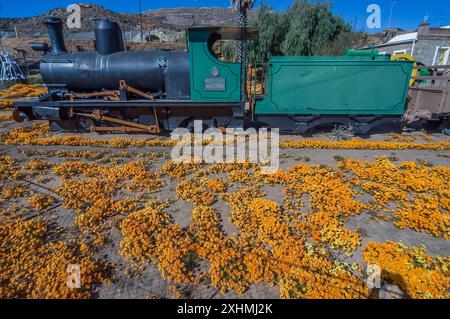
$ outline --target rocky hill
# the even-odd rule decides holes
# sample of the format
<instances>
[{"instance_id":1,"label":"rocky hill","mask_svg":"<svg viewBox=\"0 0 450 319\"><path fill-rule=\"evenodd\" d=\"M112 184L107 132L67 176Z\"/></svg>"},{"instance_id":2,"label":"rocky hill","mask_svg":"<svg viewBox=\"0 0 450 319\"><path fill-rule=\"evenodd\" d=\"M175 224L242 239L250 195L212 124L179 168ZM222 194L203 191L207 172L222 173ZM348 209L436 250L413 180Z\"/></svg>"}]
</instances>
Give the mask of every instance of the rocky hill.
<instances>
[{"instance_id":1,"label":"rocky hill","mask_svg":"<svg viewBox=\"0 0 450 319\"><path fill-rule=\"evenodd\" d=\"M182 8L151 10L143 12L143 25L145 29L164 28L170 30L179 31L189 26L208 25L234 25L238 21L237 12L232 9L224 8L198 8ZM119 23L124 32L139 30L140 26L140 19L139 14L117 13L100 6L91 4L79 4L81 8L81 19L82 25L81 29L69 29L65 25L65 34L80 34L92 32L96 21L102 18L108 18ZM29 38L35 38L46 37L46 29L43 23L44 16L56 16L66 21L69 14L64 8L57 8L53 10L38 16L23 18L0 18L0 30L3 30L3 38L15 36L14 28L16 28L20 37Z\"/></svg>"},{"instance_id":2,"label":"rocky hill","mask_svg":"<svg viewBox=\"0 0 450 319\"><path fill-rule=\"evenodd\" d=\"M195 8L180 8L166 9L152 10L144 12L145 19L162 26L178 28L184 28L189 26L204 25L237 25L238 21L238 16L235 10L227 8L213 7L214 8L206 7L197 7Z\"/></svg>"}]
</instances>

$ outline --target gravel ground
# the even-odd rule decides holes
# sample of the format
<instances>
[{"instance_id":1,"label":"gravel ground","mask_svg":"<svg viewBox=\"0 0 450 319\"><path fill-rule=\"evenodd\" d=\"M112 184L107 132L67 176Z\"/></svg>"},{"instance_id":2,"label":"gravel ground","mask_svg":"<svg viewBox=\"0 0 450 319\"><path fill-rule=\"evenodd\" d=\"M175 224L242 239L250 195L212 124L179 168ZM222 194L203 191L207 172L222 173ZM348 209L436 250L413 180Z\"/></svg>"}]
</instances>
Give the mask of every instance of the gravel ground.
<instances>
[{"instance_id":1,"label":"gravel ground","mask_svg":"<svg viewBox=\"0 0 450 319\"><path fill-rule=\"evenodd\" d=\"M97 254L115 263L116 267L115 275L116 279L113 284L99 287L95 293L97 298L143 298L147 297L168 298L172 296L168 285L155 265L147 265L141 273L131 277L125 273L131 264L118 254L118 247L122 237L118 228L112 228L110 235L111 240ZM444 156L450 151L414 150L397 150L393 151L377 150L332 150L310 149L282 149L280 153L281 157L281 168L285 169L296 163L319 164L336 167L338 158L354 158L366 161L374 161L377 156L389 156L393 162L412 161L424 161L435 166L450 166L449 157ZM371 241L384 242L389 240L403 243L409 246L425 246L430 256L450 256L450 241L407 229L400 230L389 221L374 221L370 214L363 213L348 220L345 226L350 229L362 229L362 247ZM33 158L41 158L54 163L60 163L68 159L63 158L39 156L26 156L24 152L40 150L54 151L83 150L104 152L104 156L93 162L102 163L107 159L115 158L123 162L132 161L136 158L120 155L124 151L134 154L157 152L163 156L153 163L153 167L160 167L167 159L171 148L150 147L118 149L86 146L81 147L63 146L17 146L0 144L0 155L10 155L20 163L24 163ZM222 295L207 282L190 287L183 292L185 297L200 298L279 298L279 286L271 287L265 284L252 285L248 291L241 295L230 293ZM59 204L42 216L50 220L56 220L57 225L66 229L68 238L77 232L74 222L75 213L71 210L65 209ZM181 200L176 200L168 209L177 224L185 226L190 225L193 206ZM60 179L55 175L50 174L46 183L38 182L31 178L29 188L39 193L52 195L51 189L60 184ZM219 201L212 206L220 212L225 232L229 235L236 231L234 225L228 221L229 208L223 201ZM153 196L159 199L175 198L175 188L177 183L166 179L167 185ZM281 202L282 196L281 186L265 186L266 198ZM403 293L394 285L384 285L380 297L391 298L395 294L399 297L404 297ZM9 121L0 121L0 134L28 123L19 124ZM345 257L346 261L364 265L361 255L362 248L360 246L351 258ZM366 137L368 141L383 141L392 133L380 132ZM82 136L106 139L129 136L113 134L98 135L93 132ZM333 133L318 133L306 138L327 140L335 138ZM26 209L25 217L34 216L37 212L30 210L25 197L17 203ZM435 134L432 141L449 140L447 136L440 134ZM304 137L285 135L281 139L300 139ZM403 135L418 135L418 131L413 130ZM145 135L133 135L132 138L149 138Z\"/></svg>"}]
</instances>

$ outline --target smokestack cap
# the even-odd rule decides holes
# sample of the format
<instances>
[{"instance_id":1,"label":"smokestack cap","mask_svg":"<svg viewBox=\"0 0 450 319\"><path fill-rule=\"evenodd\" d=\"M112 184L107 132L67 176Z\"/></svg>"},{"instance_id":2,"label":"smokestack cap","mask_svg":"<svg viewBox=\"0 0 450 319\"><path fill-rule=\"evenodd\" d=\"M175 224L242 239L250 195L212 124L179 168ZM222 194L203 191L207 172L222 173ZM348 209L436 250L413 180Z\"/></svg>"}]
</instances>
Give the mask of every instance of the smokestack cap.
<instances>
[{"instance_id":1,"label":"smokestack cap","mask_svg":"<svg viewBox=\"0 0 450 319\"><path fill-rule=\"evenodd\" d=\"M44 23L47 24L61 24L62 26L62 22L63 23L61 19L53 16L49 16L44 19Z\"/></svg>"}]
</instances>

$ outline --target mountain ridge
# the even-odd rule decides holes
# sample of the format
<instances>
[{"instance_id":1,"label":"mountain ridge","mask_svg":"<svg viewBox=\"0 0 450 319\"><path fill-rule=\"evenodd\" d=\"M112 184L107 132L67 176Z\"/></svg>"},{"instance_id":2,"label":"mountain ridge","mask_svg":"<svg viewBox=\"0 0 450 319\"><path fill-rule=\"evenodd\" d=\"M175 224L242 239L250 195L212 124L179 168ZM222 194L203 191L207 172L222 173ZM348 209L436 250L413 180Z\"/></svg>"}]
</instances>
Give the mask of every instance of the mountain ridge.
<instances>
[{"instance_id":1,"label":"mountain ridge","mask_svg":"<svg viewBox=\"0 0 450 319\"><path fill-rule=\"evenodd\" d=\"M222 26L225 25L236 25L238 21L238 13L234 9L218 7L179 7L175 8L167 8L143 11L142 17L143 27L147 29L152 28L164 28L179 31L191 26L206 25ZM64 24L64 33L92 32L96 21L102 18L106 18L119 23L123 31L134 31L140 29L140 15L135 13L121 13L110 10L102 6L94 4L79 3L81 10L81 29L70 29ZM46 37L46 29L43 21L46 16L54 16L66 21L70 13L63 8L56 8L45 13L35 16L20 18L0 18L0 29L12 32L17 30L21 37Z\"/></svg>"}]
</instances>

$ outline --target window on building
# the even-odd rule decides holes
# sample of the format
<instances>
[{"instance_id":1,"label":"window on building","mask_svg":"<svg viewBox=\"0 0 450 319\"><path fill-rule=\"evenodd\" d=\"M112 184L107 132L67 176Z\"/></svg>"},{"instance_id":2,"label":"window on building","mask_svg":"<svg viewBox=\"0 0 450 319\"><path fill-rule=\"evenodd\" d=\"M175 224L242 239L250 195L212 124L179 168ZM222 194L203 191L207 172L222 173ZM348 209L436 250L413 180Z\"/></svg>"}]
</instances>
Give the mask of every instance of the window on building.
<instances>
[{"instance_id":1,"label":"window on building","mask_svg":"<svg viewBox=\"0 0 450 319\"><path fill-rule=\"evenodd\" d=\"M433 65L446 65L448 62L449 55L450 51L450 47L437 47L436 49L435 56L433 61Z\"/></svg>"},{"instance_id":2,"label":"window on building","mask_svg":"<svg viewBox=\"0 0 450 319\"><path fill-rule=\"evenodd\" d=\"M407 53L407 49L404 49L400 50L395 50L393 51L393 55L401 54L405 54Z\"/></svg>"}]
</instances>

